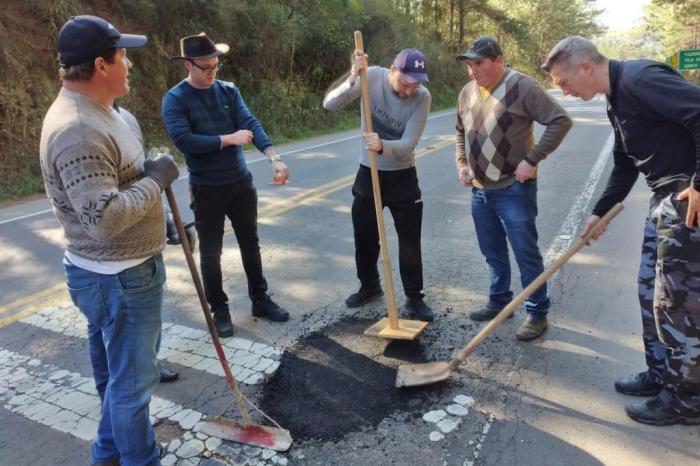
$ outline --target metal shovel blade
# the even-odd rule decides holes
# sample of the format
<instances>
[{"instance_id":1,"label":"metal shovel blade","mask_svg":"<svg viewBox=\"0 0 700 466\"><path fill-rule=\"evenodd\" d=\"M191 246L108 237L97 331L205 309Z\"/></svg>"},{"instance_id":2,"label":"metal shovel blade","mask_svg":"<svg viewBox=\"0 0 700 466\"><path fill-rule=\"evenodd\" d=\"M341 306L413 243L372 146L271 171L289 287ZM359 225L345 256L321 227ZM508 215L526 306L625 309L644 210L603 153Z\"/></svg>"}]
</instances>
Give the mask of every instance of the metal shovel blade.
<instances>
[{"instance_id":1,"label":"metal shovel blade","mask_svg":"<svg viewBox=\"0 0 700 466\"><path fill-rule=\"evenodd\" d=\"M288 430L272 427L262 426L254 424L245 425L227 418L219 417L209 417L201 428L201 432L208 435L235 442L270 449L277 451L287 451L290 447L292 443L292 437Z\"/></svg>"},{"instance_id":2,"label":"metal shovel blade","mask_svg":"<svg viewBox=\"0 0 700 466\"><path fill-rule=\"evenodd\" d=\"M448 362L434 362L430 363L403 365L398 367L395 385L397 388L406 387L427 385L445 380L449 378L451 371Z\"/></svg>"}]
</instances>

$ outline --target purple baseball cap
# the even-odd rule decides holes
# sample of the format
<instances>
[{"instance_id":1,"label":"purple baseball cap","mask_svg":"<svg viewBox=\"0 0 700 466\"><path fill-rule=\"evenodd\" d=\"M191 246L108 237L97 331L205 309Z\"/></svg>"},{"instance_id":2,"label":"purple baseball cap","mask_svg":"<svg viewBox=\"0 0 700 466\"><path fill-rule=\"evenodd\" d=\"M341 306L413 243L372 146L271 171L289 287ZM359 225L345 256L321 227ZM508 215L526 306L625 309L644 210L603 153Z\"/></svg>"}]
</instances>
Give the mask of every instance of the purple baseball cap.
<instances>
[{"instance_id":1,"label":"purple baseball cap","mask_svg":"<svg viewBox=\"0 0 700 466\"><path fill-rule=\"evenodd\" d=\"M394 59L393 66L404 75L418 82L424 83L429 82L427 74L427 61L424 54L420 50L413 48L401 50Z\"/></svg>"}]
</instances>

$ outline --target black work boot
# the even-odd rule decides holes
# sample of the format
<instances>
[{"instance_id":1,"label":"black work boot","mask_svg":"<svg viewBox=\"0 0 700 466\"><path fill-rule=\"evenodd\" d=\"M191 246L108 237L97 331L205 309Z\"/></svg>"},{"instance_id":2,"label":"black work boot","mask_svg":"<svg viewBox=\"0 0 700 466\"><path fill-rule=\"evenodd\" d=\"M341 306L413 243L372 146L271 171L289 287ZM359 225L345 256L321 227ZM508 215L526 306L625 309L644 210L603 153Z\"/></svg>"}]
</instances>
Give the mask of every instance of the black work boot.
<instances>
[{"instance_id":1,"label":"black work boot","mask_svg":"<svg viewBox=\"0 0 700 466\"><path fill-rule=\"evenodd\" d=\"M232 337L234 333L233 325L232 324L230 314L228 307L212 310L215 325L217 333L220 338L225 338Z\"/></svg>"},{"instance_id":2,"label":"black work boot","mask_svg":"<svg viewBox=\"0 0 700 466\"><path fill-rule=\"evenodd\" d=\"M348 307L353 308L362 306L383 295L383 291L380 285L376 284L378 285L367 287L362 285L359 290L348 297L345 302Z\"/></svg>"},{"instance_id":3,"label":"black work boot","mask_svg":"<svg viewBox=\"0 0 700 466\"><path fill-rule=\"evenodd\" d=\"M547 316L538 318L530 314L526 318L516 332L516 338L521 341L530 341L539 338L544 333L548 326Z\"/></svg>"},{"instance_id":4,"label":"black work boot","mask_svg":"<svg viewBox=\"0 0 700 466\"><path fill-rule=\"evenodd\" d=\"M503 308L496 307L488 303L487 305L477 310L470 313L469 318L475 321L487 321L493 319ZM514 314L512 312L507 318L512 318Z\"/></svg>"},{"instance_id":5,"label":"black work boot","mask_svg":"<svg viewBox=\"0 0 700 466\"><path fill-rule=\"evenodd\" d=\"M251 312L254 317L263 317L274 322L283 322L289 320L289 314L287 310L278 305L266 294L261 297L253 300Z\"/></svg>"},{"instance_id":6,"label":"black work boot","mask_svg":"<svg viewBox=\"0 0 700 466\"><path fill-rule=\"evenodd\" d=\"M700 425L700 411L682 410L678 410L657 396L640 403L636 403L626 406L625 409L628 416L635 421L646 424L661 426L678 424L691 425Z\"/></svg>"},{"instance_id":7,"label":"black work boot","mask_svg":"<svg viewBox=\"0 0 700 466\"><path fill-rule=\"evenodd\" d=\"M620 380L615 381L614 385L617 392L628 395L637 396L656 396L661 392L663 385L659 379L650 371L646 371Z\"/></svg>"},{"instance_id":8,"label":"black work boot","mask_svg":"<svg viewBox=\"0 0 700 466\"><path fill-rule=\"evenodd\" d=\"M162 365L158 361L158 366L160 377L160 383L166 383L173 382L179 378L179 373L169 368Z\"/></svg>"},{"instance_id":9,"label":"black work boot","mask_svg":"<svg viewBox=\"0 0 700 466\"><path fill-rule=\"evenodd\" d=\"M422 297L408 297L405 304L405 309L413 314L420 320L426 322L432 322L434 318L434 314L432 309L425 303Z\"/></svg>"}]
</instances>

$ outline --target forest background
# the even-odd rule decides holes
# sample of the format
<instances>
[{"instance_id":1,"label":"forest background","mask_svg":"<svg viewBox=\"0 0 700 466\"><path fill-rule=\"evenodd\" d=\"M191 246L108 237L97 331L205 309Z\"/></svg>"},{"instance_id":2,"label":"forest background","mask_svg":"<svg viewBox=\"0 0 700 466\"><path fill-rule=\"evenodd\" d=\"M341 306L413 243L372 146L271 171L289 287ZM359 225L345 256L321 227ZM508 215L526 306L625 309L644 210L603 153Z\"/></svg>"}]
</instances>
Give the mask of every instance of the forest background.
<instances>
[{"instance_id":1,"label":"forest background","mask_svg":"<svg viewBox=\"0 0 700 466\"><path fill-rule=\"evenodd\" d=\"M464 65L454 59L476 36L492 35L502 43L507 64L550 85L538 68L552 46L563 37L574 34L592 38L606 55L615 59L648 58L662 60L681 49L700 48L700 0L654 0L647 6L640 26L624 33L608 32L600 23L601 10L593 0L136 0L5 0L0 11L0 204L44 192L37 155L43 116L60 88L54 41L61 26L71 15L92 14L107 18L122 32L146 34L149 38L148 47L128 54L135 65L130 75L131 92L120 102L137 116L143 128L147 147L169 145L160 120L160 101L166 90L184 77L182 66L168 59L178 53L179 38L204 31L216 41L228 43L232 49L218 78L235 82L247 103L276 143L358 126L358 106L343 112L326 112L320 103L329 85L349 68L349 56L353 46L353 31L361 29L371 64L389 66L394 55L403 48L418 47L427 55L434 110L453 106L458 92L467 80ZM700 73L685 72L686 78L700 84Z\"/></svg>"}]
</instances>

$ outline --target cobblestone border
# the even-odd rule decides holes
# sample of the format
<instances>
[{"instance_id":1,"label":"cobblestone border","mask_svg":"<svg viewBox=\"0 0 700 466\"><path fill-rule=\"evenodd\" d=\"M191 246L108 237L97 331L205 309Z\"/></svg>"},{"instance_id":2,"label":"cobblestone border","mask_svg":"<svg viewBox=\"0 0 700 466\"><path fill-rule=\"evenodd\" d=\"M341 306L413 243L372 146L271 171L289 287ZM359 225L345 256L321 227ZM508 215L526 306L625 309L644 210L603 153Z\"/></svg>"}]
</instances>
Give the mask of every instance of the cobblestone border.
<instances>
[{"instance_id":1,"label":"cobblestone border","mask_svg":"<svg viewBox=\"0 0 700 466\"><path fill-rule=\"evenodd\" d=\"M20 354L0 348L0 401L4 409L56 430L67 433L85 441L91 441L96 434L101 410L100 401L92 379ZM183 431L180 436L162 445L167 453L161 461L164 466L229 465L271 466L276 465L285 466L288 461L285 456L272 450L235 444L200 432L206 415L162 398L153 396L150 404L151 420L154 425L165 422L175 423Z\"/></svg>"}]
</instances>

